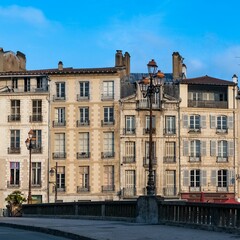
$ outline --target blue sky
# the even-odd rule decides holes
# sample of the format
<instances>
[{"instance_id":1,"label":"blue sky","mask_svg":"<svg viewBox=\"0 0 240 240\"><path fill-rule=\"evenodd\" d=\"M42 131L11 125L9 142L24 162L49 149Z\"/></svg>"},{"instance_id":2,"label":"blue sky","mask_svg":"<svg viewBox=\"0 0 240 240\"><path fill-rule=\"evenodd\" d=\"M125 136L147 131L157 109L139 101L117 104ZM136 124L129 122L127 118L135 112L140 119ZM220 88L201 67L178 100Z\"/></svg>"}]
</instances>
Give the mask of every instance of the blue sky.
<instances>
[{"instance_id":1,"label":"blue sky","mask_svg":"<svg viewBox=\"0 0 240 240\"><path fill-rule=\"evenodd\" d=\"M90 0L86 1L74 0L65 1L49 0L5 0L0 2L0 23L1 27L0 46L5 50L20 51L26 54L28 70L34 69L55 68L60 59L65 67L85 68L90 67L110 67L114 65L116 49L129 52L131 56L131 72L147 72L146 65L150 59L154 58L162 71L168 73L172 71L172 53L178 51L184 58L184 62L187 66L187 77L194 77L208 75L224 79L230 80L233 74L240 75L240 19L239 14L240 0L219 1L213 0L131 0Z\"/></svg>"}]
</instances>

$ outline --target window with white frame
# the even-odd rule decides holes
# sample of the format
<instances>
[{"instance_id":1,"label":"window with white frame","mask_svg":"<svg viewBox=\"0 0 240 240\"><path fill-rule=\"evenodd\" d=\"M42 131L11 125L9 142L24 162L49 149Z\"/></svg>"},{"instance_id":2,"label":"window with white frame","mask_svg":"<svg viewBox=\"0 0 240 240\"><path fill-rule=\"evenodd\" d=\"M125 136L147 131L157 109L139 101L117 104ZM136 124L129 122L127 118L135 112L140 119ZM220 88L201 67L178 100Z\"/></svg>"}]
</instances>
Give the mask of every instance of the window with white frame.
<instances>
[{"instance_id":1,"label":"window with white frame","mask_svg":"<svg viewBox=\"0 0 240 240\"><path fill-rule=\"evenodd\" d=\"M13 149L20 149L20 130L11 130L10 135L10 148Z\"/></svg>"},{"instance_id":2,"label":"window with white frame","mask_svg":"<svg viewBox=\"0 0 240 240\"><path fill-rule=\"evenodd\" d=\"M24 92L29 92L31 89L30 82L30 78L24 78Z\"/></svg>"},{"instance_id":3,"label":"window with white frame","mask_svg":"<svg viewBox=\"0 0 240 240\"><path fill-rule=\"evenodd\" d=\"M32 121L42 121L42 100L32 100Z\"/></svg>"},{"instance_id":4,"label":"window with white frame","mask_svg":"<svg viewBox=\"0 0 240 240\"><path fill-rule=\"evenodd\" d=\"M135 162L135 142L133 141L126 141L125 144L125 155L123 161L124 163L128 163Z\"/></svg>"},{"instance_id":5,"label":"window with white frame","mask_svg":"<svg viewBox=\"0 0 240 240\"><path fill-rule=\"evenodd\" d=\"M79 108L80 116L80 125L89 125L89 107L81 107Z\"/></svg>"},{"instance_id":6,"label":"window with white frame","mask_svg":"<svg viewBox=\"0 0 240 240\"><path fill-rule=\"evenodd\" d=\"M217 119L217 130L227 130L227 116L225 116L221 115L223 116L218 116Z\"/></svg>"},{"instance_id":7,"label":"window with white frame","mask_svg":"<svg viewBox=\"0 0 240 240\"><path fill-rule=\"evenodd\" d=\"M103 157L105 158L110 157L114 157L114 133L112 132L105 132L103 138L104 138L103 141Z\"/></svg>"},{"instance_id":8,"label":"window with white frame","mask_svg":"<svg viewBox=\"0 0 240 240\"><path fill-rule=\"evenodd\" d=\"M89 99L89 81L83 81L85 82L80 82L80 98Z\"/></svg>"},{"instance_id":9,"label":"window with white frame","mask_svg":"<svg viewBox=\"0 0 240 240\"><path fill-rule=\"evenodd\" d=\"M9 180L10 185L20 185L20 163L18 162L10 162L10 182Z\"/></svg>"},{"instance_id":10,"label":"window with white frame","mask_svg":"<svg viewBox=\"0 0 240 240\"><path fill-rule=\"evenodd\" d=\"M65 157L65 133L55 133L54 138L55 136L54 143L54 148L55 154L54 152L54 157L57 158Z\"/></svg>"},{"instance_id":11,"label":"window with white frame","mask_svg":"<svg viewBox=\"0 0 240 240\"><path fill-rule=\"evenodd\" d=\"M90 186L89 185L89 166L80 166L79 169L79 176L80 186L78 186L78 191L80 192L89 191Z\"/></svg>"},{"instance_id":12,"label":"window with white frame","mask_svg":"<svg viewBox=\"0 0 240 240\"><path fill-rule=\"evenodd\" d=\"M164 161L167 162L175 162L176 160L176 143L174 142L165 142L165 152Z\"/></svg>"},{"instance_id":13,"label":"window with white frame","mask_svg":"<svg viewBox=\"0 0 240 240\"><path fill-rule=\"evenodd\" d=\"M191 130L199 130L200 128L200 115L191 115L190 118L190 123L189 121L190 125L189 127L190 129Z\"/></svg>"},{"instance_id":14,"label":"window with white frame","mask_svg":"<svg viewBox=\"0 0 240 240\"><path fill-rule=\"evenodd\" d=\"M63 166L58 166L57 171L57 187L58 191L65 191L65 167Z\"/></svg>"},{"instance_id":15,"label":"window with white frame","mask_svg":"<svg viewBox=\"0 0 240 240\"><path fill-rule=\"evenodd\" d=\"M87 132L83 132L79 133L79 153L81 157L88 157L89 155L89 133Z\"/></svg>"},{"instance_id":16,"label":"window with white frame","mask_svg":"<svg viewBox=\"0 0 240 240\"><path fill-rule=\"evenodd\" d=\"M190 171L190 187L195 188L199 188L200 186L200 170L198 169L194 169Z\"/></svg>"},{"instance_id":17,"label":"window with white frame","mask_svg":"<svg viewBox=\"0 0 240 240\"><path fill-rule=\"evenodd\" d=\"M32 185L41 185L41 162L33 162L32 165Z\"/></svg>"},{"instance_id":18,"label":"window with white frame","mask_svg":"<svg viewBox=\"0 0 240 240\"><path fill-rule=\"evenodd\" d=\"M125 197L126 196L134 196L135 194L136 185L136 181L135 170L126 170L125 173L125 182L124 193L123 191Z\"/></svg>"},{"instance_id":19,"label":"window with white frame","mask_svg":"<svg viewBox=\"0 0 240 240\"><path fill-rule=\"evenodd\" d=\"M61 126L65 126L65 108L63 107L59 107L61 108L55 108L55 120L54 125Z\"/></svg>"},{"instance_id":20,"label":"window with white frame","mask_svg":"<svg viewBox=\"0 0 240 240\"><path fill-rule=\"evenodd\" d=\"M199 157L201 156L200 145L200 140L194 140L190 141L190 156L193 157Z\"/></svg>"},{"instance_id":21,"label":"window with white frame","mask_svg":"<svg viewBox=\"0 0 240 240\"><path fill-rule=\"evenodd\" d=\"M217 185L218 184L217 186L221 188L223 188L227 187L227 170L225 169L220 169L222 170L218 170L217 175L218 173L217 177L218 175L218 181Z\"/></svg>"},{"instance_id":22,"label":"window with white frame","mask_svg":"<svg viewBox=\"0 0 240 240\"><path fill-rule=\"evenodd\" d=\"M222 141L218 141L218 160L223 159L221 160L226 160L228 156L228 142L224 140L220 140Z\"/></svg>"},{"instance_id":23,"label":"window with white frame","mask_svg":"<svg viewBox=\"0 0 240 240\"><path fill-rule=\"evenodd\" d=\"M165 133L168 134L175 134L176 132L176 120L175 116L166 116L165 119Z\"/></svg>"},{"instance_id":24,"label":"window with white frame","mask_svg":"<svg viewBox=\"0 0 240 240\"><path fill-rule=\"evenodd\" d=\"M112 81L104 81L103 84L103 92L102 97L106 99L113 99L114 97L114 82Z\"/></svg>"},{"instance_id":25,"label":"window with white frame","mask_svg":"<svg viewBox=\"0 0 240 240\"><path fill-rule=\"evenodd\" d=\"M145 126L144 133L148 134L149 132L150 134L150 117L148 114L145 119ZM156 125L155 116L152 116L152 133L155 133L156 131Z\"/></svg>"},{"instance_id":26,"label":"window with white frame","mask_svg":"<svg viewBox=\"0 0 240 240\"><path fill-rule=\"evenodd\" d=\"M114 122L114 108L112 107L104 107L104 119L103 123L106 124L113 124Z\"/></svg>"},{"instance_id":27,"label":"window with white frame","mask_svg":"<svg viewBox=\"0 0 240 240\"><path fill-rule=\"evenodd\" d=\"M133 116L127 115L129 116L125 116L125 133L127 134L131 134L135 133L135 116Z\"/></svg>"},{"instance_id":28,"label":"window with white frame","mask_svg":"<svg viewBox=\"0 0 240 240\"><path fill-rule=\"evenodd\" d=\"M103 179L104 184L102 190L105 191L114 191L114 166L110 165L105 165L104 168L104 181Z\"/></svg>"},{"instance_id":29,"label":"window with white frame","mask_svg":"<svg viewBox=\"0 0 240 240\"><path fill-rule=\"evenodd\" d=\"M12 121L20 121L20 100L11 100L11 115L9 120Z\"/></svg>"},{"instance_id":30,"label":"window with white frame","mask_svg":"<svg viewBox=\"0 0 240 240\"><path fill-rule=\"evenodd\" d=\"M57 82L56 85L56 97L60 99L65 99L65 82Z\"/></svg>"},{"instance_id":31,"label":"window with white frame","mask_svg":"<svg viewBox=\"0 0 240 240\"><path fill-rule=\"evenodd\" d=\"M35 139L34 142L35 145L33 150L32 148L33 152L35 151L40 152L41 152L42 144L42 130L35 130L37 129L33 130L33 135Z\"/></svg>"}]
</instances>

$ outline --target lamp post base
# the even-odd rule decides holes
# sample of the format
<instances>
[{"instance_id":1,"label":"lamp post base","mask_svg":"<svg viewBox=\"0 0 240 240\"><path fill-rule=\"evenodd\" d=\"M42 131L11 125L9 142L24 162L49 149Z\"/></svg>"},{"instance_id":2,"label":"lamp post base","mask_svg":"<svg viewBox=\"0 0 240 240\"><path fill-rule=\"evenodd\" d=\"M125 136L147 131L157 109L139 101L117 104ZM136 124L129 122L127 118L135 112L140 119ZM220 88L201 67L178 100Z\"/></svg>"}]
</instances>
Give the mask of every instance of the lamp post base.
<instances>
[{"instance_id":1,"label":"lamp post base","mask_svg":"<svg viewBox=\"0 0 240 240\"><path fill-rule=\"evenodd\" d=\"M32 204L32 196L28 196L27 200L28 204Z\"/></svg>"}]
</instances>

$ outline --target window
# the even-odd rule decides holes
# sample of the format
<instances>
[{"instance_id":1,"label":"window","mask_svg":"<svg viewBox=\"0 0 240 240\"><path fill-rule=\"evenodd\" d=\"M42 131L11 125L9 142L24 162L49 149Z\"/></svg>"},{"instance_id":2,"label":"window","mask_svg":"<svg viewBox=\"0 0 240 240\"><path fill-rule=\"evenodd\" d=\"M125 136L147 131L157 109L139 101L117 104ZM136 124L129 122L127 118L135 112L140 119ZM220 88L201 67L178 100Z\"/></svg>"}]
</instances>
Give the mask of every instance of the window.
<instances>
[{"instance_id":1,"label":"window","mask_svg":"<svg viewBox=\"0 0 240 240\"><path fill-rule=\"evenodd\" d=\"M144 165L149 165L149 152L150 148L149 146L149 142L147 142L149 141L145 142L145 154L144 161ZM156 164L156 143L154 142L152 142L152 163L155 164Z\"/></svg>"},{"instance_id":2,"label":"window","mask_svg":"<svg viewBox=\"0 0 240 240\"><path fill-rule=\"evenodd\" d=\"M55 135L54 150L55 150L54 154L54 158L64 158L66 157L65 148L65 134L63 133L56 133Z\"/></svg>"},{"instance_id":3,"label":"window","mask_svg":"<svg viewBox=\"0 0 240 240\"><path fill-rule=\"evenodd\" d=\"M200 140L193 140L191 141L190 142L190 161L200 161L201 152L200 149Z\"/></svg>"},{"instance_id":4,"label":"window","mask_svg":"<svg viewBox=\"0 0 240 240\"><path fill-rule=\"evenodd\" d=\"M20 130L11 130L10 135L10 146L9 153L20 153Z\"/></svg>"},{"instance_id":5,"label":"window","mask_svg":"<svg viewBox=\"0 0 240 240\"><path fill-rule=\"evenodd\" d=\"M175 116L166 116L165 119L165 126L166 126L165 130L165 134L176 134L176 123Z\"/></svg>"},{"instance_id":6,"label":"window","mask_svg":"<svg viewBox=\"0 0 240 240\"><path fill-rule=\"evenodd\" d=\"M112 132L106 132L104 133L103 146L104 144L103 148L104 150L103 154L103 158L114 157L114 133Z\"/></svg>"},{"instance_id":7,"label":"window","mask_svg":"<svg viewBox=\"0 0 240 240\"><path fill-rule=\"evenodd\" d=\"M87 132L83 133L79 133L79 149L78 158L88 158L89 156L89 133Z\"/></svg>"},{"instance_id":8,"label":"window","mask_svg":"<svg viewBox=\"0 0 240 240\"><path fill-rule=\"evenodd\" d=\"M31 121L35 122L36 121L42 121L42 100L33 100L32 103L32 116Z\"/></svg>"},{"instance_id":9,"label":"window","mask_svg":"<svg viewBox=\"0 0 240 240\"><path fill-rule=\"evenodd\" d=\"M123 190L123 195L126 196L135 196L136 194L136 188L135 183L136 179L135 174L135 170L126 170L125 173L125 186Z\"/></svg>"},{"instance_id":10,"label":"window","mask_svg":"<svg viewBox=\"0 0 240 240\"><path fill-rule=\"evenodd\" d=\"M227 128L227 116L218 116L217 119L217 131L222 131L226 132Z\"/></svg>"},{"instance_id":11,"label":"window","mask_svg":"<svg viewBox=\"0 0 240 240\"><path fill-rule=\"evenodd\" d=\"M131 163L135 162L135 142L131 141L127 141L126 143L125 141L125 155L123 159L123 162L126 163Z\"/></svg>"},{"instance_id":12,"label":"window","mask_svg":"<svg viewBox=\"0 0 240 240\"><path fill-rule=\"evenodd\" d=\"M198 188L194 190L201 190L199 189L200 185L200 170L198 169L193 169L195 170L191 170L190 173L190 187L193 188Z\"/></svg>"},{"instance_id":13,"label":"window","mask_svg":"<svg viewBox=\"0 0 240 240\"><path fill-rule=\"evenodd\" d=\"M65 100L65 82L60 82L56 83L56 96L57 98L55 99L64 100Z\"/></svg>"},{"instance_id":14,"label":"window","mask_svg":"<svg viewBox=\"0 0 240 240\"><path fill-rule=\"evenodd\" d=\"M135 116L125 116L125 128L126 126L125 130L125 134L134 134L135 132Z\"/></svg>"},{"instance_id":15,"label":"window","mask_svg":"<svg viewBox=\"0 0 240 240\"><path fill-rule=\"evenodd\" d=\"M41 162L33 162L32 165L32 185L42 186L41 185Z\"/></svg>"},{"instance_id":16,"label":"window","mask_svg":"<svg viewBox=\"0 0 240 240\"><path fill-rule=\"evenodd\" d=\"M104 166L104 185L102 187L102 191L114 191L114 166Z\"/></svg>"},{"instance_id":17,"label":"window","mask_svg":"<svg viewBox=\"0 0 240 240\"><path fill-rule=\"evenodd\" d=\"M227 170L225 170L221 169L223 170L218 170L218 187L222 188L226 188L227 186Z\"/></svg>"},{"instance_id":18,"label":"window","mask_svg":"<svg viewBox=\"0 0 240 240\"><path fill-rule=\"evenodd\" d=\"M217 160L220 161L227 161L228 153L228 145L227 141L223 140L219 141L218 142L218 155Z\"/></svg>"},{"instance_id":19,"label":"window","mask_svg":"<svg viewBox=\"0 0 240 240\"><path fill-rule=\"evenodd\" d=\"M20 184L20 163L18 162L10 162L10 180L9 184L10 186L12 185L19 186Z\"/></svg>"},{"instance_id":20,"label":"window","mask_svg":"<svg viewBox=\"0 0 240 240\"><path fill-rule=\"evenodd\" d=\"M200 115L191 115L190 118L190 130L196 131L200 130Z\"/></svg>"},{"instance_id":21,"label":"window","mask_svg":"<svg viewBox=\"0 0 240 240\"><path fill-rule=\"evenodd\" d=\"M24 92L29 92L30 90L30 78L24 78Z\"/></svg>"},{"instance_id":22,"label":"window","mask_svg":"<svg viewBox=\"0 0 240 240\"><path fill-rule=\"evenodd\" d=\"M43 78L41 77L37 77L37 88L39 89L43 89Z\"/></svg>"},{"instance_id":23,"label":"window","mask_svg":"<svg viewBox=\"0 0 240 240\"><path fill-rule=\"evenodd\" d=\"M89 108L87 107L81 107L79 108L80 116L80 120L78 124L78 126L83 125L89 125Z\"/></svg>"},{"instance_id":24,"label":"window","mask_svg":"<svg viewBox=\"0 0 240 240\"><path fill-rule=\"evenodd\" d=\"M166 142L165 145L165 151L164 162L176 162L176 143L174 142Z\"/></svg>"},{"instance_id":25,"label":"window","mask_svg":"<svg viewBox=\"0 0 240 240\"><path fill-rule=\"evenodd\" d=\"M176 174L175 170L167 170L165 175L166 177L166 188L164 188L164 195L167 196L175 196L176 194Z\"/></svg>"},{"instance_id":26,"label":"window","mask_svg":"<svg viewBox=\"0 0 240 240\"><path fill-rule=\"evenodd\" d=\"M80 94L79 98L82 99L89 99L89 82L87 81L85 82L80 82Z\"/></svg>"},{"instance_id":27,"label":"window","mask_svg":"<svg viewBox=\"0 0 240 240\"><path fill-rule=\"evenodd\" d=\"M11 121L20 121L20 100L11 100L11 115L10 115L8 120Z\"/></svg>"},{"instance_id":28,"label":"window","mask_svg":"<svg viewBox=\"0 0 240 240\"><path fill-rule=\"evenodd\" d=\"M102 97L103 101L105 99L113 99L114 97L114 82L112 81L104 81L103 84L103 92Z\"/></svg>"},{"instance_id":29,"label":"window","mask_svg":"<svg viewBox=\"0 0 240 240\"><path fill-rule=\"evenodd\" d=\"M78 192L85 192L90 190L89 183L89 166L81 166L79 167L80 181L80 186L78 186Z\"/></svg>"},{"instance_id":30,"label":"window","mask_svg":"<svg viewBox=\"0 0 240 240\"><path fill-rule=\"evenodd\" d=\"M104 119L103 124L114 124L114 108L112 107L104 107Z\"/></svg>"},{"instance_id":31,"label":"window","mask_svg":"<svg viewBox=\"0 0 240 240\"><path fill-rule=\"evenodd\" d=\"M150 133L150 116L148 116L150 115L146 116L145 122L145 126L144 133L146 134ZM152 116L152 133L155 133L156 131L156 125L155 116Z\"/></svg>"},{"instance_id":32,"label":"window","mask_svg":"<svg viewBox=\"0 0 240 240\"><path fill-rule=\"evenodd\" d=\"M59 166L57 169L57 191L65 191L65 167L63 167Z\"/></svg>"},{"instance_id":33,"label":"window","mask_svg":"<svg viewBox=\"0 0 240 240\"><path fill-rule=\"evenodd\" d=\"M17 89L18 87L18 79L16 78L12 78L12 89Z\"/></svg>"},{"instance_id":34,"label":"window","mask_svg":"<svg viewBox=\"0 0 240 240\"><path fill-rule=\"evenodd\" d=\"M42 151L42 130L33 130L33 133L36 140L35 141L35 145L33 149L32 148L32 153L41 153Z\"/></svg>"},{"instance_id":35,"label":"window","mask_svg":"<svg viewBox=\"0 0 240 240\"><path fill-rule=\"evenodd\" d=\"M55 108L55 117L54 126L64 126L66 125L65 116L65 108Z\"/></svg>"}]
</instances>

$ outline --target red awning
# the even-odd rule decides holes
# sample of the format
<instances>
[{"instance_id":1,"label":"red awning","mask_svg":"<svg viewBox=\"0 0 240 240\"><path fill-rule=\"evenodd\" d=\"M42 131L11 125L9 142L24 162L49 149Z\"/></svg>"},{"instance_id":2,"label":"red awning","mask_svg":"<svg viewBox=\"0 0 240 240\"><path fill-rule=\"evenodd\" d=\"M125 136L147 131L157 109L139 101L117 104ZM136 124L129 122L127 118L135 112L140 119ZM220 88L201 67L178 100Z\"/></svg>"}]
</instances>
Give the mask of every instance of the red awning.
<instances>
[{"instance_id":1,"label":"red awning","mask_svg":"<svg viewBox=\"0 0 240 240\"><path fill-rule=\"evenodd\" d=\"M230 198L225 201L221 203L232 204L240 204L240 202L239 202L232 198Z\"/></svg>"}]
</instances>

